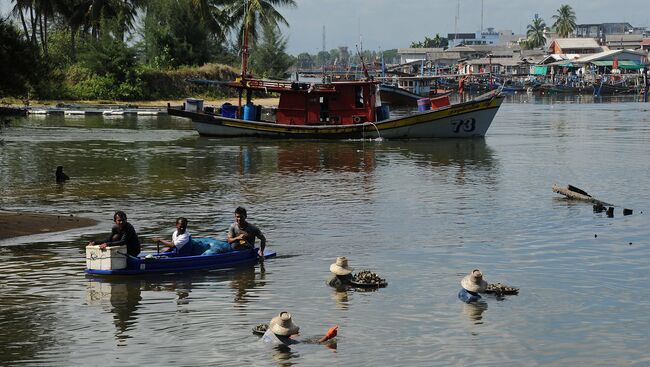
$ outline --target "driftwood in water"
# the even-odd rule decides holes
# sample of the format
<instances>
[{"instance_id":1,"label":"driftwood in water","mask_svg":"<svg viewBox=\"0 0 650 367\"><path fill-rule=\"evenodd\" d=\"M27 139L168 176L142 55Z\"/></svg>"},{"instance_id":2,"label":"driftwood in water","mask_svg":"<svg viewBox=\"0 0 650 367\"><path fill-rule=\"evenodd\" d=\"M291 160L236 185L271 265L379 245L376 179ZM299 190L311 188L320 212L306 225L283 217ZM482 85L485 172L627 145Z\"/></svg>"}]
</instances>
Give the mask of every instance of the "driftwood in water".
<instances>
[{"instance_id":1,"label":"driftwood in water","mask_svg":"<svg viewBox=\"0 0 650 367\"><path fill-rule=\"evenodd\" d=\"M556 184L553 184L552 191L563 195L570 199L574 199L579 200L590 202L594 204L598 204L604 206L610 206L612 205L597 199L593 197L584 191L573 186L569 185L565 187L562 187Z\"/></svg>"}]
</instances>

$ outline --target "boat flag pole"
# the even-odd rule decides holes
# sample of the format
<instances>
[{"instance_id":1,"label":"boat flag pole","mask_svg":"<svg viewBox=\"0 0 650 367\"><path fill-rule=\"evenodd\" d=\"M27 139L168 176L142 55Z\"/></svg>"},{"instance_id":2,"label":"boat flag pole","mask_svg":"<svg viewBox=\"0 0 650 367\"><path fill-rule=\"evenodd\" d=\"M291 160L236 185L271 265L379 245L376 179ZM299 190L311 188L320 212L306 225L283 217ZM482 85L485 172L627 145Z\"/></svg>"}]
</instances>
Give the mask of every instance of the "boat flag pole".
<instances>
[{"instance_id":1,"label":"boat flag pole","mask_svg":"<svg viewBox=\"0 0 650 367\"><path fill-rule=\"evenodd\" d=\"M242 70L241 81L242 85L246 86L247 70L247 65L249 53L248 44L249 38L249 34L250 2L251 1L247 0L245 4L244 30L242 52ZM238 108L239 118L241 118L242 114L242 89L240 89L239 92Z\"/></svg>"},{"instance_id":2,"label":"boat flag pole","mask_svg":"<svg viewBox=\"0 0 650 367\"><path fill-rule=\"evenodd\" d=\"M367 79L365 80L370 80L370 78L369 73L364 60L363 56L359 50L359 48L357 45L356 50L357 48L357 53L361 62L362 66L362 71L363 69L364 77Z\"/></svg>"}]
</instances>

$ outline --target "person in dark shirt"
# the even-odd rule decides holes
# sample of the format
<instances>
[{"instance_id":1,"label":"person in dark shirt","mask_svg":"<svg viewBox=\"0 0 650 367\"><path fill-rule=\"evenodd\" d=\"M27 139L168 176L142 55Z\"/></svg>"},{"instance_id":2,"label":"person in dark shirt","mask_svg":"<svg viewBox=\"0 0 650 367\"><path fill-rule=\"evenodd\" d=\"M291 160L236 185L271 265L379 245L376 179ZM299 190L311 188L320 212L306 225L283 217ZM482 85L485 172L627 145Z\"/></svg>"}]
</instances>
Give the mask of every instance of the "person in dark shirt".
<instances>
[{"instance_id":1,"label":"person in dark shirt","mask_svg":"<svg viewBox=\"0 0 650 367\"><path fill-rule=\"evenodd\" d=\"M336 262L330 265L330 270L333 275L328 279L327 284L332 287L338 290L345 290L350 287L352 278L352 274L353 268L348 267L348 259L345 257L337 257Z\"/></svg>"},{"instance_id":2,"label":"person in dark shirt","mask_svg":"<svg viewBox=\"0 0 650 367\"><path fill-rule=\"evenodd\" d=\"M101 249L104 249L108 246L119 246L126 245L128 255L134 256L138 256L141 250L140 241L134 228L131 224L127 222L127 215L122 211L116 211L114 214L114 218L115 226L113 226L110 237L99 245ZM91 241L87 244L91 246L96 244L95 241Z\"/></svg>"},{"instance_id":3,"label":"person in dark shirt","mask_svg":"<svg viewBox=\"0 0 650 367\"><path fill-rule=\"evenodd\" d=\"M468 304L477 302L482 299L478 292L485 292L488 283L483 279L483 275L479 269L474 269L471 273L464 277L461 281L461 289L458 294L458 298L462 301Z\"/></svg>"}]
</instances>

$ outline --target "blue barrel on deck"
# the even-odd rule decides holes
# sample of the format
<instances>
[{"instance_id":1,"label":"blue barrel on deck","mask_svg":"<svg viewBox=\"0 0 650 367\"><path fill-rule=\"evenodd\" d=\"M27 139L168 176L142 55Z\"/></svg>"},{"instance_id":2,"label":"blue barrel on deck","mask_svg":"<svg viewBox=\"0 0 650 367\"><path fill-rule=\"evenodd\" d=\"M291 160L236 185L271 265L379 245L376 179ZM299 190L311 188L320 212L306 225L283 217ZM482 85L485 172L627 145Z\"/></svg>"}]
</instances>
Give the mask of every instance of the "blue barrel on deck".
<instances>
[{"instance_id":1,"label":"blue barrel on deck","mask_svg":"<svg viewBox=\"0 0 650 367\"><path fill-rule=\"evenodd\" d=\"M221 116L229 118L236 118L237 111L238 107L233 105L229 103L224 103L221 107Z\"/></svg>"},{"instance_id":2,"label":"blue barrel on deck","mask_svg":"<svg viewBox=\"0 0 650 367\"><path fill-rule=\"evenodd\" d=\"M244 120L255 121L257 120L257 107L253 104L245 104L243 110L243 118Z\"/></svg>"},{"instance_id":3,"label":"blue barrel on deck","mask_svg":"<svg viewBox=\"0 0 650 367\"><path fill-rule=\"evenodd\" d=\"M421 112L425 111L430 110L431 106L430 105L430 99L428 98L423 98L417 100L418 111Z\"/></svg>"}]
</instances>

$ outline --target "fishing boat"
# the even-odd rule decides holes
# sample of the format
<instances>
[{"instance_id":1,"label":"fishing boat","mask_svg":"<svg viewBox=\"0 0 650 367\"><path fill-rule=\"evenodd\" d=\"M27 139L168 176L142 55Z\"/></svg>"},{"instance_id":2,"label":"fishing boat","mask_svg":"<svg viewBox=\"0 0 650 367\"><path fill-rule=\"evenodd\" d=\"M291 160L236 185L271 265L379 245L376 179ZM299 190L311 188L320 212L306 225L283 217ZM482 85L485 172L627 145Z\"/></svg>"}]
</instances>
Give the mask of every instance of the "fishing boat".
<instances>
[{"instance_id":1,"label":"fishing boat","mask_svg":"<svg viewBox=\"0 0 650 367\"><path fill-rule=\"evenodd\" d=\"M418 100L427 97L448 95L451 94L451 90L437 88L437 82L431 82L436 80L431 77L406 77L402 76L400 77L382 78L383 81L379 84L379 93L382 104L387 104L392 107L403 106L412 106L416 104Z\"/></svg>"},{"instance_id":2,"label":"fishing boat","mask_svg":"<svg viewBox=\"0 0 650 367\"><path fill-rule=\"evenodd\" d=\"M393 139L481 137L485 135L504 98L499 92L494 91L463 103L441 105L436 98L431 99L432 109L417 112L406 116L391 118L387 107L379 104L377 82L369 80L316 84L248 79L242 79L228 85L247 93L247 103L243 106L222 106L220 110L204 109L200 101L190 100L181 107L168 107L168 114L192 119L195 130L202 136L225 137L303 138L312 139L348 139L381 138ZM269 113L275 119L262 119L259 106L254 105L251 100L252 91L279 93L279 105Z\"/></svg>"},{"instance_id":3,"label":"fishing boat","mask_svg":"<svg viewBox=\"0 0 650 367\"><path fill-rule=\"evenodd\" d=\"M209 245L206 247L205 243L218 247L230 246L224 241L208 238L195 238L192 243L197 250L188 256L176 256L170 252L142 253L138 256L127 255L125 246L117 246L100 249L98 245L86 247L86 273L93 275L133 275L155 273L172 273L199 270L230 268L257 263L259 259L258 254L259 249L249 249L234 251L211 251ZM277 256L274 251L265 250L263 258L271 258Z\"/></svg>"},{"instance_id":4,"label":"fishing boat","mask_svg":"<svg viewBox=\"0 0 650 367\"><path fill-rule=\"evenodd\" d=\"M196 130L201 136L222 137L304 138L309 139L349 139L382 138L392 139L481 137L485 135L504 98L498 92L492 92L467 102L455 104L441 104L439 99L431 99L431 106L422 105L423 110L408 116L391 118L387 106L381 104L378 88L379 82L370 78L362 59L365 80L316 83L307 83L256 79L247 72L248 54L248 32L244 31L241 76L234 81L219 83L238 91L239 101L237 106L225 104L220 108L210 107L204 108L202 100L187 99L185 105L178 107L168 106L168 115L190 118ZM261 114L261 107L253 103L253 92L279 94L279 105L266 114ZM245 105L241 102L245 95Z\"/></svg>"},{"instance_id":5,"label":"fishing boat","mask_svg":"<svg viewBox=\"0 0 650 367\"><path fill-rule=\"evenodd\" d=\"M593 91L594 95L598 96L603 95L615 95L634 94L638 94L639 88L632 86L627 85L623 83L614 83L598 82L593 84Z\"/></svg>"}]
</instances>

